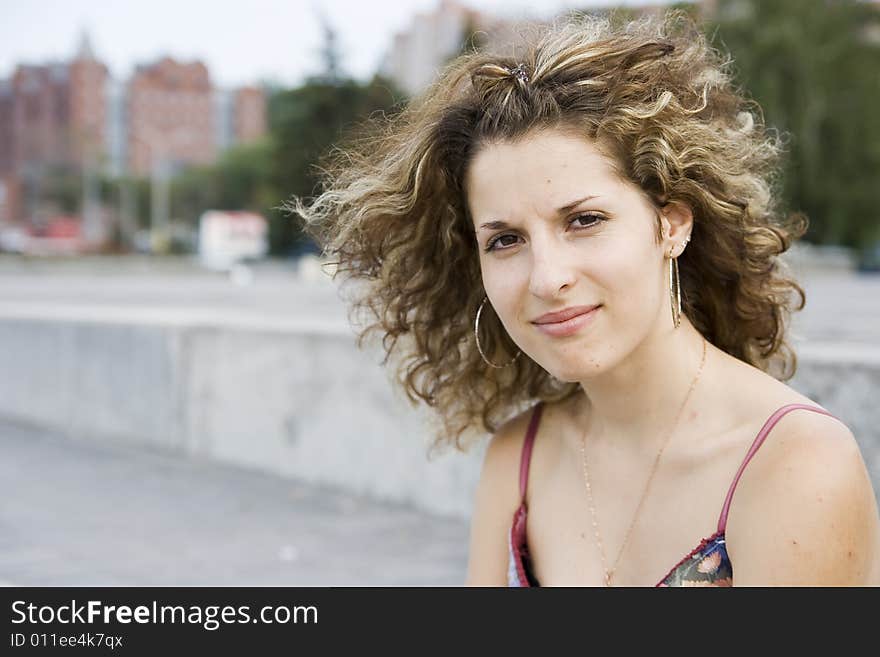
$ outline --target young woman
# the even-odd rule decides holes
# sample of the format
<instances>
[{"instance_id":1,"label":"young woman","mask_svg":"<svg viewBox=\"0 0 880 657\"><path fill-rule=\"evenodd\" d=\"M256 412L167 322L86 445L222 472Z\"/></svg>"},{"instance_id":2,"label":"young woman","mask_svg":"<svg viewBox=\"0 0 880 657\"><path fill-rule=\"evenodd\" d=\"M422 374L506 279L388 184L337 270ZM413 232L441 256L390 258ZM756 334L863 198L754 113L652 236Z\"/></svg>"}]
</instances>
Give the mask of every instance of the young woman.
<instances>
[{"instance_id":1,"label":"young woman","mask_svg":"<svg viewBox=\"0 0 880 657\"><path fill-rule=\"evenodd\" d=\"M518 56L471 53L454 61L435 85L380 129L339 150L327 166L326 188L308 207L295 199L291 206L348 277L363 282L354 303L374 317L359 338L378 331L388 355L399 357L398 380L411 398L433 406L443 422L435 443L461 445L461 435L473 427L492 432L475 498L467 579L469 585L880 585L880 523L872 485L855 438L844 422L783 382L793 376L797 360L785 338L786 320L805 298L779 257L807 227L803 217L781 217L771 187L781 146L762 125L759 109L736 91L723 59L681 13L619 26L588 16L549 28Z\"/></svg>"}]
</instances>

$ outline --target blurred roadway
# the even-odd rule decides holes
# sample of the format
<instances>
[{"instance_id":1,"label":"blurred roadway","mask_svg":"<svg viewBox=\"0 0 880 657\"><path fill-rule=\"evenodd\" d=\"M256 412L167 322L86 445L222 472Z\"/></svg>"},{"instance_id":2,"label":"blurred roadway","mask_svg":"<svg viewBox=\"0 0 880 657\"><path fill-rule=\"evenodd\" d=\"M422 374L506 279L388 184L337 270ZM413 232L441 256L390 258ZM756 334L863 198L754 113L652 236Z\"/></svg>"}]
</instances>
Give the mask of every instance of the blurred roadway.
<instances>
[{"instance_id":1,"label":"blurred roadway","mask_svg":"<svg viewBox=\"0 0 880 657\"><path fill-rule=\"evenodd\" d=\"M0 255L0 314L26 312L31 315L51 308L55 311L100 309L109 313L154 310L168 316L224 317L235 320L253 320L288 321L302 319L323 319L345 323L347 310L339 297L338 284L319 272L304 277L298 273L296 263L267 262L233 275L202 270L186 259L150 261L142 256L129 259L99 258L54 262ZM793 314L793 342L841 343L876 348L880 340L880 274L858 274L834 270L806 269L797 273L807 295L807 302L803 311Z\"/></svg>"}]
</instances>

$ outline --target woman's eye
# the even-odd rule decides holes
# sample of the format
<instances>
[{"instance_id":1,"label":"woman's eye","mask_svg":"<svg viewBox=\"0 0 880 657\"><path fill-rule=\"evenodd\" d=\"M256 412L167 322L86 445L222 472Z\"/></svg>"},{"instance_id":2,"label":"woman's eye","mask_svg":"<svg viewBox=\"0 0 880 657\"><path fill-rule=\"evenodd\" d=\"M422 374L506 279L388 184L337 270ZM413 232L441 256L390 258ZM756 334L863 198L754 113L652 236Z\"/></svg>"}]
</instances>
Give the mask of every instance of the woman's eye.
<instances>
[{"instance_id":1,"label":"woman's eye","mask_svg":"<svg viewBox=\"0 0 880 657\"><path fill-rule=\"evenodd\" d=\"M595 213L586 213L576 216L572 221L572 223L576 222L580 222L580 220L585 219L589 220L586 224L580 223L579 225L583 227L590 226L602 220L604 218L600 215Z\"/></svg>"},{"instance_id":2,"label":"woman's eye","mask_svg":"<svg viewBox=\"0 0 880 657\"><path fill-rule=\"evenodd\" d=\"M515 243L516 237L517 236L509 234L505 234L494 238L487 244L486 251L494 250L495 245L499 243L506 238L513 238L514 242L507 244L509 245ZM503 242L501 246L504 246Z\"/></svg>"},{"instance_id":3,"label":"woman's eye","mask_svg":"<svg viewBox=\"0 0 880 657\"><path fill-rule=\"evenodd\" d=\"M587 229L604 220L603 216L596 213L583 213L572 218L569 222L576 230ZM507 233L491 238L484 250L487 252L494 250L503 250L516 243L517 236L512 234ZM509 242L507 247L500 241L506 238L513 238L514 242ZM496 249L494 246L501 242L501 249Z\"/></svg>"}]
</instances>

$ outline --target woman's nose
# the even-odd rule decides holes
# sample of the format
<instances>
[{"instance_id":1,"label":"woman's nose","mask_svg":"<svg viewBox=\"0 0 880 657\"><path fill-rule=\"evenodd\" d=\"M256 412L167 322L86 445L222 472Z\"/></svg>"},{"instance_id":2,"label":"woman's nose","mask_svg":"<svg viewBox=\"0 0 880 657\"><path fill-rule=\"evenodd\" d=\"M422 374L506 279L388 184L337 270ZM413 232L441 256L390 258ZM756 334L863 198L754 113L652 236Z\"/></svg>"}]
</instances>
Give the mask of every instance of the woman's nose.
<instances>
[{"instance_id":1,"label":"woman's nose","mask_svg":"<svg viewBox=\"0 0 880 657\"><path fill-rule=\"evenodd\" d=\"M567 254L550 240L543 240L531 244L532 258L529 285L529 291L537 297L550 298L557 296L562 288L573 285L575 278L574 268L569 261L571 254Z\"/></svg>"}]
</instances>

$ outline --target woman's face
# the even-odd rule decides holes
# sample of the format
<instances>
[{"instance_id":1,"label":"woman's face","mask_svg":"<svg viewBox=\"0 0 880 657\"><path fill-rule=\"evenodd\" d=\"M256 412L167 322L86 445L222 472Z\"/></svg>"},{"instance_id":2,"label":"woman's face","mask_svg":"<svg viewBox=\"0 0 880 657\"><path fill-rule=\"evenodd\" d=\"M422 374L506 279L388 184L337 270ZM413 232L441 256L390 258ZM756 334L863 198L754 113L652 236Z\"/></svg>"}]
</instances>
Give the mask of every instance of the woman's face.
<instances>
[{"instance_id":1,"label":"woman's face","mask_svg":"<svg viewBox=\"0 0 880 657\"><path fill-rule=\"evenodd\" d=\"M490 302L510 337L524 352L556 378L568 382L580 381L609 370L639 347L651 334L672 328L663 246L655 242L657 210L637 187L618 178L605 156L588 140L558 130L544 130L513 143L506 142L486 146L477 152L468 171L466 183L468 202L479 249L483 283ZM599 308L568 323L540 326L535 323L542 315L571 308L595 306ZM481 320L492 315L484 308Z\"/></svg>"}]
</instances>

